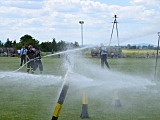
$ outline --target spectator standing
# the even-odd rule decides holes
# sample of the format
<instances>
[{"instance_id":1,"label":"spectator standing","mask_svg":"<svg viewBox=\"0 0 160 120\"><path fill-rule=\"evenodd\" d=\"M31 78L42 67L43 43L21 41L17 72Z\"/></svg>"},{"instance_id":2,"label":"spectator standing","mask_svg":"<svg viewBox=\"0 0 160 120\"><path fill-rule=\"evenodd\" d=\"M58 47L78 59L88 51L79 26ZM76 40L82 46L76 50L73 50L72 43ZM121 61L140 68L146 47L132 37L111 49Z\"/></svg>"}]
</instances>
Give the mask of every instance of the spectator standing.
<instances>
[{"instance_id":1,"label":"spectator standing","mask_svg":"<svg viewBox=\"0 0 160 120\"><path fill-rule=\"evenodd\" d=\"M152 56L154 59L155 57L155 53L153 51Z\"/></svg>"},{"instance_id":2,"label":"spectator standing","mask_svg":"<svg viewBox=\"0 0 160 120\"><path fill-rule=\"evenodd\" d=\"M19 49L17 50L18 56L19 59L20 57L21 50Z\"/></svg>"},{"instance_id":3,"label":"spectator standing","mask_svg":"<svg viewBox=\"0 0 160 120\"><path fill-rule=\"evenodd\" d=\"M105 46L101 46L100 50L101 62L101 67L104 68L104 63L106 65L109 70L110 68L110 67L107 61L107 50Z\"/></svg>"},{"instance_id":4,"label":"spectator standing","mask_svg":"<svg viewBox=\"0 0 160 120\"><path fill-rule=\"evenodd\" d=\"M149 52L146 53L146 58L149 58Z\"/></svg>"},{"instance_id":5,"label":"spectator standing","mask_svg":"<svg viewBox=\"0 0 160 120\"><path fill-rule=\"evenodd\" d=\"M20 65L21 67L24 61L24 65L26 62L26 56L27 50L23 44L21 51L20 49L20 53L21 61Z\"/></svg>"}]
</instances>

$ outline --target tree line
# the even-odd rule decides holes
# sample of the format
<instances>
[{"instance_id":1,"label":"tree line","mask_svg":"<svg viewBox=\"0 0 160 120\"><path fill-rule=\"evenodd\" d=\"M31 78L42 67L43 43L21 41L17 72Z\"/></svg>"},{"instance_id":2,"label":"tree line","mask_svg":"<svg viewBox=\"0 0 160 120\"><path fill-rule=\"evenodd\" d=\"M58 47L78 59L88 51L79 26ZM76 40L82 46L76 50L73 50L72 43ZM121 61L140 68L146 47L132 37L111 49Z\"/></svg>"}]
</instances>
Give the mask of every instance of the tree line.
<instances>
[{"instance_id":1,"label":"tree line","mask_svg":"<svg viewBox=\"0 0 160 120\"><path fill-rule=\"evenodd\" d=\"M156 50L157 48L157 46L151 45L150 44L146 45L141 45L143 46L137 45L133 45L129 44L126 46L121 46L122 49L149 49Z\"/></svg>"},{"instance_id":2,"label":"tree line","mask_svg":"<svg viewBox=\"0 0 160 120\"><path fill-rule=\"evenodd\" d=\"M19 48L20 50L23 45L26 47L30 45L32 45L34 48L39 49L44 52L49 52L53 51L51 52L63 51L67 49L68 47L75 48L79 47L79 46L78 42L70 43L68 41L68 43L62 40L58 42L57 43L55 38L52 39L52 42L47 41L47 42L38 43L40 42L34 38L30 35L27 34L25 35L20 38L20 42L17 43L15 39L14 41L9 40L9 39L8 37L7 41L3 44L0 39L0 47L3 48L13 48L18 50Z\"/></svg>"}]
</instances>

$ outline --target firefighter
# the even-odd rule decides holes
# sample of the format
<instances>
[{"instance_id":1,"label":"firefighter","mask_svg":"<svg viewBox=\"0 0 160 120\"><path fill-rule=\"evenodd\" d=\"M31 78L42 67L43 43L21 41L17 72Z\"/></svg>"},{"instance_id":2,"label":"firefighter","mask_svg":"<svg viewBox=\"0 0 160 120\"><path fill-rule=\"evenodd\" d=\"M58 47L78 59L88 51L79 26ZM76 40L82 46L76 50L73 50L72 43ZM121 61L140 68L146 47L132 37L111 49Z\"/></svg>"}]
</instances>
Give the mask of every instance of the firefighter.
<instances>
[{"instance_id":1,"label":"firefighter","mask_svg":"<svg viewBox=\"0 0 160 120\"><path fill-rule=\"evenodd\" d=\"M38 67L40 71L40 74L42 74L43 69L43 65L41 59L41 51L39 50L35 50L35 57L34 68L34 72Z\"/></svg>"},{"instance_id":2,"label":"firefighter","mask_svg":"<svg viewBox=\"0 0 160 120\"><path fill-rule=\"evenodd\" d=\"M110 68L110 67L107 61L107 50L105 46L101 46L100 50L101 62L101 67L104 68L104 62L105 64L109 70Z\"/></svg>"},{"instance_id":3,"label":"firefighter","mask_svg":"<svg viewBox=\"0 0 160 120\"><path fill-rule=\"evenodd\" d=\"M27 55L26 53L27 63L27 71L29 74L30 69L32 74L34 73L33 67L34 69L34 59L35 53L33 49L32 51L33 47L34 46L30 45L28 47Z\"/></svg>"}]
</instances>

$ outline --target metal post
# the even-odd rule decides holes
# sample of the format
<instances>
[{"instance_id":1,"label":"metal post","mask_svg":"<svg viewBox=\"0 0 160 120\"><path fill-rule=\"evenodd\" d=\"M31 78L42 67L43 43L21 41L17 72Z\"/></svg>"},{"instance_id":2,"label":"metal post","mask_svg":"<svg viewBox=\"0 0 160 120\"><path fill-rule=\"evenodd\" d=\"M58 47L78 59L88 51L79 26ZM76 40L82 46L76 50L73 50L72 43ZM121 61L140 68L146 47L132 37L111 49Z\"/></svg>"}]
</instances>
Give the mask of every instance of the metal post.
<instances>
[{"instance_id":1,"label":"metal post","mask_svg":"<svg viewBox=\"0 0 160 120\"><path fill-rule=\"evenodd\" d=\"M54 111L52 117L52 119L50 120L58 120L59 115L64 101L69 87L68 79L69 81L71 74L72 73L68 70L66 74L64 79L64 83L62 89L60 93L59 98Z\"/></svg>"},{"instance_id":2,"label":"metal post","mask_svg":"<svg viewBox=\"0 0 160 120\"><path fill-rule=\"evenodd\" d=\"M118 41L118 45L119 47L119 42L118 29L117 23L118 23L116 19L117 17L117 15L114 15L114 19L115 18L113 23L112 21L113 25L111 35L109 45L110 46L113 34L114 26L115 25L116 25L117 37Z\"/></svg>"},{"instance_id":3,"label":"metal post","mask_svg":"<svg viewBox=\"0 0 160 120\"><path fill-rule=\"evenodd\" d=\"M71 78L72 74L73 73L71 69L73 68L71 68L72 66L68 55L66 55L66 61L67 59L66 63L67 61L69 65L70 65L65 75L64 80L63 86L58 99L55 109L52 115L52 119L50 120L58 120L59 115L64 101L69 87L69 79Z\"/></svg>"},{"instance_id":4,"label":"metal post","mask_svg":"<svg viewBox=\"0 0 160 120\"><path fill-rule=\"evenodd\" d=\"M81 31L82 43L82 48L83 46L83 27L84 21L79 21L79 22L81 25Z\"/></svg>"},{"instance_id":5,"label":"metal post","mask_svg":"<svg viewBox=\"0 0 160 120\"><path fill-rule=\"evenodd\" d=\"M159 49L159 45L160 37L160 32L158 32L158 37L159 35L158 42L157 50L156 59L155 70L154 81L156 79L157 67L158 54L159 52L158 53Z\"/></svg>"},{"instance_id":6,"label":"metal post","mask_svg":"<svg viewBox=\"0 0 160 120\"><path fill-rule=\"evenodd\" d=\"M80 116L82 119L89 118L88 109L88 101L87 92L85 90L83 94L82 105L82 111Z\"/></svg>"}]
</instances>

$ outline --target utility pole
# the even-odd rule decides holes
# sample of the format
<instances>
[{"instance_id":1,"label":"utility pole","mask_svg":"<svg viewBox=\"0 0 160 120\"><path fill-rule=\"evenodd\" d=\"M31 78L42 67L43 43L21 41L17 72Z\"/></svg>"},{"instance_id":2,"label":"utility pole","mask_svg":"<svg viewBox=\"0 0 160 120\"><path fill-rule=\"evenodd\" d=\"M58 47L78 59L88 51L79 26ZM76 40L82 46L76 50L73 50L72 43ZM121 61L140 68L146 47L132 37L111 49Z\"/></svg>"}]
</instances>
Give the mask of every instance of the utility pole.
<instances>
[{"instance_id":1,"label":"utility pole","mask_svg":"<svg viewBox=\"0 0 160 120\"><path fill-rule=\"evenodd\" d=\"M158 55L159 51L158 53L159 49L159 45L160 39L160 32L158 32L158 37L159 35L158 40L158 44L157 49L156 58L155 71L154 80L156 80L157 68L157 61L159 56Z\"/></svg>"},{"instance_id":2,"label":"utility pole","mask_svg":"<svg viewBox=\"0 0 160 120\"><path fill-rule=\"evenodd\" d=\"M79 22L81 25L81 31L82 43L82 48L83 46L83 27L84 21L79 21Z\"/></svg>"},{"instance_id":3,"label":"utility pole","mask_svg":"<svg viewBox=\"0 0 160 120\"><path fill-rule=\"evenodd\" d=\"M111 35L109 45L110 46L112 38L114 27L116 24L117 37L118 41L118 45L119 47L119 42L118 29L117 22L118 24L116 17L117 19L117 15L114 15L114 22L112 22L113 24Z\"/></svg>"}]
</instances>

